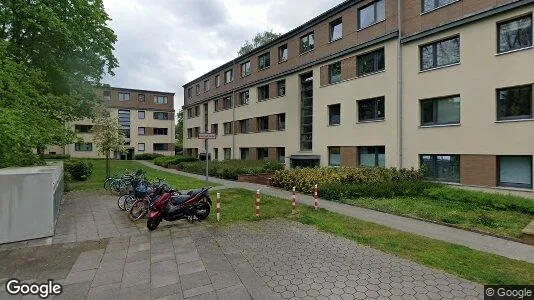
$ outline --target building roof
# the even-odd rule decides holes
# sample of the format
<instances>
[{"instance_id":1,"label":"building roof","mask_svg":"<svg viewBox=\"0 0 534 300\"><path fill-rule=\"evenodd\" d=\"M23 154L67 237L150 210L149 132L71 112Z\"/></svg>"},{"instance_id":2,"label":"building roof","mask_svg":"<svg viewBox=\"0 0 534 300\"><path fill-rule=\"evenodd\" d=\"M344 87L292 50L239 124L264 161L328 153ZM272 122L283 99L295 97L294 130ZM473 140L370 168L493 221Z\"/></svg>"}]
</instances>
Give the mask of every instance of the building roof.
<instances>
[{"instance_id":1,"label":"building roof","mask_svg":"<svg viewBox=\"0 0 534 300\"><path fill-rule=\"evenodd\" d=\"M101 88L105 89L108 88L108 89L112 89L116 90L141 92L152 93L166 94L170 94L175 95L175 93L173 92L169 92L150 90L137 89L118 87L106 85L105 85Z\"/></svg>"}]
</instances>

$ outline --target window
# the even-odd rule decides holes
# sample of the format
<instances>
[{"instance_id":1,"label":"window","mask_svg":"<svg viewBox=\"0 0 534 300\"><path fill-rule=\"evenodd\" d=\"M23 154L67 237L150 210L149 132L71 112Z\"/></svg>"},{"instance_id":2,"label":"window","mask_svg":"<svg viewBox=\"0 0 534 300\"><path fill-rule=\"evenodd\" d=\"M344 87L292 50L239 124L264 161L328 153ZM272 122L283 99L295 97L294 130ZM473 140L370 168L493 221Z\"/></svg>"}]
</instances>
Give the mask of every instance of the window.
<instances>
[{"instance_id":1,"label":"window","mask_svg":"<svg viewBox=\"0 0 534 300\"><path fill-rule=\"evenodd\" d=\"M138 111L138 119L145 119L145 111Z\"/></svg>"},{"instance_id":2,"label":"window","mask_svg":"<svg viewBox=\"0 0 534 300\"><path fill-rule=\"evenodd\" d=\"M138 94L138 101L140 102L144 102L145 100L145 94Z\"/></svg>"},{"instance_id":3,"label":"window","mask_svg":"<svg viewBox=\"0 0 534 300\"><path fill-rule=\"evenodd\" d=\"M510 187L525 188L532 189L532 156L498 156L498 175L499 173L498 184L499 186Z\"/></svg>"},{"instance_id":4,"label":"window","mask_svg":"<svg viewBox=\"0 0 534 300\"><path fill-rule=\"evenodd\" d=\"M313 73L309 72L300 76L300 134L300 151L311 151L313 142Z\"/></svg>"},{"instance_id":5,"label":"window","mask_svg":"<svg viewBox=\"0 0 534 300\"><path fill-rule=\"evenodd\" d=\"M193 137L198 137L200 132L200 127L194 127L193 130Z\"/></svg>"},{"instance_id":6,"label":"window","mask_svg":"<svg viewBox=\"0 0 534 300\"><path fill-rule=\"evenodd\" d=\"M226 122L223 124L224 134L225 135L231 134L233 133L232 122Z\"/></svg>"},{"instance_id":7,"label":"window","mask_svg":"<svg viewBox=\"0 0 534 300\"><path fill-rule=\"evenodd\" d=\"M239 121L239 125L240 133L249 133L249 124L250 120L248 119L244 119L246 120L241 120Z\"/></svg>"},{"instance_id":8,"label":"window","mask_svg":"<svg viewBox=\"0 0 534 300\"><path fill-rule=\"evenodd\" d=\"M103 93L104 101L108 102L111 101L111 91L104 91Z\"/></svg>"},{"instance_id":9,"label":"window","mask_svg":"<svg viewBox=\"0 0 534 300\"><path fill-rule=\"evenodd\" d=\"M249 60L241 65L241 69L242 77L243 77L247 76L251 74L251 64Z\"/></svg>"},{"instance_id":10,"label":"window","mask_svg":"<svg viewBox=\"0 0 534 300\"><path fill-rule=\"evenodd\" d=\"M420 49L420 69L425 70L460 63L460 40L459 35L455 37L421 46Z\"/></svg>"},{"instance_id":11,"label":"window","mask_svg":"<svg viewBox=\"0 0 534 300\"><path fill-rule=\"evenodd\" d=\"M218 136L218 124L212 124L211 127L211 133L217 134Z\"/></svg>"},{"instance_id":12,"label":"window","mask_svg":"<svg viewBox=\"0 0 534 300\"><path fill-rule=\"evenodd\" d=\"M229 83L233 81L233 70L227 70L225 73L225 84Z\"/></svg>"},{"instance_id":13,"label":"window","mask_svg":"<svg viewBox=\"0 0 534 300\"><path fill-rule=\"evenodd\" d=\"M153 134L156 135L168 135L168 128L153 128Z\"/></svg>"},{"instance_id":14,"label":"window","mask_svg":"<svg viewBox=\"0 0 534 300\"><path fill-rule=\"evenodd\" d=\"M193 132L192 128L188 128L187 131L187 138L192 138L193 136Z\"/></svg>"},{"instance_id":15,"label":"window","mask_svg":"<svg viewBox=\"0 0 534 300\"><path fill-rule=\"evenodd\" d=\"M270 52L268 52L263 54L258 57L258 62L259 70L261 70L269 67L270 65Z\"/></svg>"},{"instance_id":16,"label":"window","mask_svg":"<svg viewBox=\"0 0 534 300\"><path fill-rule=\"evenodd\" d=\"M422 0L422 12L424 13L438 8L457 1L459 0Z\"/></svg>"},{"instance_id":17,"label":"window","mask_svg":"<svg viewBox=\"0 0 534 300\"><path fill-rule=\"evenodd\" d=\"M187 89L188 98L192 98L192 89L194 88L190 87Z\"/></svg>"},{"instance_id":18,"label":"window","mask_svg":"<svg viewBox=\"0 0 534 300\"><path fill-rule=\"evenodd\" d=\"M497 120L524 119L528 119L532 118L532 85L527 85L525 86L513 87L498 89L497 92Z\"/></svg>"},{"instance_id":19,"label":"window","mask_svg":"<svg viewBox=\"0 0 534 300\"><path fill-rule=\"evenodd\" d=\"M300 52L301 54L314 49L314 33L312 32L300 38Z\"/></svg>"},{"instance_id":20,"label":"window","mask_svg":"<svg viewBox=\"0 0 534 300\"><path fill-rule=\"evenodd\" d=\"M277 155L279 162L284 163L285 161L285 148L283 147L278 147L277 150Z\"/></svg>"},{"instance_id":21,"label":"window","mask_svg":"<svg viewBox=\"0 0 534 300\"><path fill-rule=\"evenodd\" d=\"M130 99L130 94L128 93L123 93L119 92L118 94L120 102L121 101L129 101Z\"/></svg>"},{"instance_id":22,"label":"window","mask_svg":"<svg viewBox=\"0 0 534 300\"><path fill-rule=\"evenodd\" d=\"M90 133L92 130L93 125L75 125L75 132L78 133Z\"/></svg>"},{"instance_id":23,"label":"window","mask_svg":"<svg viewBox=\"0 0 534 300\"><path fill-rule=\"evenodd\" d=\"M219 104L219 100L217 99L215 100L214 101L214 111L216 112L220 110Z\"/></svg>"},{"instance_id":24,"label":"window","mask_svg":"<svg viewBox=\"0 0 534 300\"><path fill-rule=\"evenodd\" d=\"M341 159L340 152L340 147L328 147L328 165L331 166L340 166Z\"/></svg>"},{"instance_id":25,"label":"window","mask_svg":"<svg viewBox=\"0 0 534 300\"><path fill-rule=\"evenodd\" d=\"M384 70L385 66L384 49L382 48L368 53L357 56L358 76L362 76L378 72Z\"/></svg>"},{"instance_id":26,"label":"window","mask_svg":"<svg viewBox=\"0 0 534 300\"><path fill-rule=\"evenodd\" d=\"M258 156L256 156L258 160L267 160L269 159L268 152L268 148L262 147L263 148L258 148L256 149L257 155Z\"/></svg>"},{"instance_id":27,"label":"window","mask_svg":"<svg viewBox=\"0 0 534 300\"><path fill-rule=\"evenodd\" d=\"M328 107L329 125L332 126L340 125L340 104L332 104L334 105L329 105Z\"/></svg>"},{"instance_id":28,"label":"window","mask_svg":"<svg viewBox=\"0 0 534 300\"><path fill-rule=\"evenodd\" d=\"M285 80L281 80L277 82L277 87L278 95L279 97L284 96L285 96L286 90L286 84Z\"/></svg>"},{"instance_id":29,"label":"window","mask_svg":"<svg viewBox=\"0 0 534 300\"><path fill-rule=\"evenodd\" d=\"M167 104L168 102L168 100L167 96L154 96L154 103L157 104Z\"/></svg>"},{"instance_id":30,"label":"window","mask_svg":"<svg viewBox=\"0 0 534 300\"><path fill-rule=\"evenodd\" d=\"M144 152L145 150L145 143L138 143L138 152Z\"/></svg>"},{"instance_id":31,"label":"window","mask_svg":"<svg viewBox=\"0 0 534 300\"><path fill-rule=\"evenodd\" d=\"M224 160L230 160L231 158L231 148L223 148L224 156Z\"/></svg>"},{"instance_id":32,"label":"window","mask_svg":"<svg viewBox=\"0 0 534 300\"><path fill-rule=\"evenodd\" d=\"M385 20L385 0L378 0L369 5L358 10L358 28L361 29L382 21Z\"/></svg>"},{"instance_id":33,"label":"window","mask_svg":"<svg viewBox=\"0 0 534 300\"><path fill-rule=\"evenodd\" d=\"M282 114L277 114L277 130L281 131L285 130L285 113L280 113Z\"/></svg>"},{"instance_id":34,"label":"window","mask_svg":"<svg viewBox=\"0 0 534 300\"><path fill-rule=\"evenodd\" d=\"M232 97L230 96L228 96L223 98L223 107L224 109L228 109L232 108Z\"/></svg>"},{"instance_id":35,"label":"window","mask_svg":"<svg viewBox=\"0 0 534 300\"><path fill-rule=\"evenodd\" d=\"M499 53L516 50L533 46L532 45L532 16L529 15L512 20L503 22L497 24L498 28L498 51Z\"/></svg>"},{"instance_id":36,"label":"window","mask_svg":"<svg viewBox=\"0 0 534 300\"><path fill-rule=\"evenodd\" d=\"M200 84L196 84L195 89L196 96L197 95L201 94L200 93Z\"/></svg>"},{"instance_id":37,"label":"window","mask_svg":"<svg viewBox=\"0 0 534 300\"><path fill-rule=\"evenodd\" d=\"M279 62L283 62L287 61L288 57L288 47L286 43L278 48L279 58Z\"/></svg>"},{"instance_id":38,"label":"window","mask_svg":"<svg viewBox=\"0 0 534 300\"><path fill-rule=\"evenodd\" d=\"M118 121L123 132L125 136L125 138L130 138L130 111L128 110L118 110Z\"/></svg>"},{"instance_id":39,"label":"window","mask_svg":"<svg viewBox=\"0 0 534 300\"><path fill-rule=\"evenodd\" d=\"M432 99L421 100L421 125L431 125L454 124L460 124L460 95L452 96Z\"/></svg>"},{"instance_id":40,"label":"window","mask_svg":"<svg viewBox=\"0 0 534 300\"><path fill-rule=\"evenodd\" d=\"M208 91L209 89L209 80L210 79L204 81L203 89L204 87L204 92Z\"/></svg>"},{"instance_id":41,"label":"window","mask_svg":"<svg viewBox=\"0 0 534 300\"><path fill-rule=\"evenodd\" d=\"M423 170L428 178L439 181L452 182L460 182L460 155L430 155L426 154L420 156L420 165Z\"/></svg>"},{"instance_id":42,"label":"window","mask_svg":"<svg viewBox=\"0 0 534 300\"><path fill-rule=\"evenodd\" d=\"M269 85L266 85L258 87L258 101L260 101L267 100L269 97Z\"/></svg>"},{"instance_id":43,"label":"window","mask_svg":"<svg viewBox=\"0 0 534 300\"><path fill-rule=\"evenodd\" d=\"M329 83L333 84L338 82L341 81L341 62L337 62L332 64L328 66L329 72Z\"/></svg>"},{"instance_id":44,"label":"window","mask_svg":"<svg viewBox=\"0 0 534 300\"><path fill-rule=\"evenodd\" d=\"M220 75L216 75L215 78L215 86L218 87L220 86Z\"/></svg>"},{"instance_id":45,"label":"window","mask_svg":"<svg viewBox=\"0 0 534 300\"><path fill-rule=\"evenodd\" d=\"M240 148L240 159L243 160L249 160L250 158L249 148Z\"/></svg>"},{"instance_id":46,"label":"window","mask_svg":"<svg viewBox=\"0 0 534 300\"><path fill-rule=\"evenodd\" d=\"M371 121L384 120L385 110L384 97L379 97L370 99L362 100L358 100L358 112L359 122Z\"/></svg>"},{"instance_id":47,"label":"window","mask_svg":"<svg viewBox=\"0 0 534 300\"><path fill-rule=\"evenodd\" d=\"M153 117L154 119L159 120L167 120L169 119L168 114L169 113L163 112L154 112Z\"/></svg>"},{"instance_id":48,"label":"window","mask_svg":"<svg viewBox=\"0 0 534 300\"><path fill-rule=\"evenodd\" d=\"M385 167L385 146L366 146L364 147L358 147L359 162L359 166L368 167Z\"/></svg>"},{"instance_id":49,"label":"window","mask_svg":"<svg viewBox=\"0 0 534 300\"><path fill-rule=\"evenodd\" d=\"M145 127L138 127L138 135L144 135L146 134L145 129Z\"/></svg>"},{"instance_id":50,"label":"window","mask_svg":"<svg viewBox=\"0 0 534 300\"><path fill-rule=\"evenodd\" d=\"M249 90L242 92L239 95L239 105L248 105L249 103Z\"/></svg>"},{"instance_id":51,"label":"window","mask_svg":"<svg viewBox=\"0 0 534 300\"><path fill-rule=\"evenodd\" d=\"M195 106L194 109L194 117L198 117L200 114L200 106Z\"/></svg>"},{"instance_id":52,"label":"window","mask_svg":"<svg viewBox=\"0 0 534 300\"><path fill-rule=\"evenodd\" d=\"M169 149L169 144L163 143L154 143L153 146L153 151L168 151Z\"/></svg>"},{"instance_id":53,"label":"window","mask_svg":"<svg viewBox=\"0 0 534 300\"><path fill-rule=\"evenodd\" d=\"M340 18L330 23L330 40L331 42L339 39L342 37L342 19Z\"/></svg>"},{"instance_id":54,"label":"window","mask_svg":"<svg viewBox=\"0 0 534 300\"><path fill-rule=\"evenodd\" d=\"M89 152L93 150L92 147L92 143L75 143L75 151L84 152Z\"/></svg>"},{"instance_id":55,"label":"window","mask_svg":"<svg viewBox=\"0 0 534 300\"><path fill-rule=\"evenodd\" d=\"M264 131L268 131L269 129L268 115L263 117L258 117L257 120L258 125L257 127L260 132Z\"/></svg>"},{"instance_id":56,"label":"window","mask_svg":"<svg viewBox=\"0 0 534 300\"><path fill-rule=\"evenodd\" d=\"M187 118L189 119L194 117L193 108L188 108L187 111Z\"/></svg>"}]
</instances>

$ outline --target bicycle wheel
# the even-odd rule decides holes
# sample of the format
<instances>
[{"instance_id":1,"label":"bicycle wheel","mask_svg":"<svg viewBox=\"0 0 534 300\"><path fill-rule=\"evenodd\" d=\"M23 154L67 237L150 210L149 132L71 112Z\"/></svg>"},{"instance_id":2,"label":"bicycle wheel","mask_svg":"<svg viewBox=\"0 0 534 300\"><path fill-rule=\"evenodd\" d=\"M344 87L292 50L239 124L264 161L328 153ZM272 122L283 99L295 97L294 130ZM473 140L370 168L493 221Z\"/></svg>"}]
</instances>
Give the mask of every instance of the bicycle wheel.
<instances>
[{"instance_id":1,"label":"bicycle wheel","mask_svg":"<svg viewBox=\"0 0 534 300\"><path fill-rule=\"evenodd\" d=\"M146 214L148 210L148 201L145 199L138 199L133 203L131 208L129 212L129 216L132 221L136 221L144 217Z\"/></svg>"},{"instance_id":2,"label":"bicycle wheel","mask_svg":"<svg viewBox=\"0 0 534 300\"><path fill-rule=\"evenodd\" d=\"M104 183L104 189L108 191L111 189L112 179L113 178L107 178Z\"/></svg>"},{"instance_id":3,"label":"bicycle wheel","mask_svg":"<svg viewBox=\"0 0 534 300\"><path fill-rule=\"evenodd\" d=\"M124 205L125 211L129 212L132 207L133 203L137 200L131 195L129 193L125 199Z\"/></svg>"},{"instance_id":4,"label":"bicycle wheel","mask_svg":"<svg viewBox=\"0 0 534 300\"><path fill-rule=\"evenodd\" d=\"M126 210L125 208L125 204L126 198L130 196L131 195L122 195L118 197L117 204L120 209L124 211Z\"/></svg>"}]
</instances>

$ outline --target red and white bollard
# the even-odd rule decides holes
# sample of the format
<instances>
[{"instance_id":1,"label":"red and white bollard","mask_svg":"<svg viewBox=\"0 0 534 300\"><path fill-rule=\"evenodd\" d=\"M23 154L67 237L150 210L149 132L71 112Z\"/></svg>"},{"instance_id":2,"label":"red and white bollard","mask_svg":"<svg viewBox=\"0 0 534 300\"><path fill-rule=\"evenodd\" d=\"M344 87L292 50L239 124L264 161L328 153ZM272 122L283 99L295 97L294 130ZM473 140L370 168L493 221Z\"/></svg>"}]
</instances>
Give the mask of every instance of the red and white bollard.
<instances>
[{"instance_id":1,"label":"red and white bollard","mask_svg":"<svg viewBox=\"0 0 534 300\"><path fill-rule=\"evenodd\" d=\"M260 190L258 189L256 193L256 211L255 215L256 217L260 217Z\"/></svg>"},{"instance_id":2,"label":"red and white bollard","mask_svg":"<svg viewBox=\"0 0 534 300\"><path fill-rule=\"evenodd\" d=\"M220 198L220 193L217 193L216 202L216 215L217 221L220 221L221 215Z\"/></svg>"},{"instance_id":3,"label":"red and white bollard","mask_svg":"<svg viewBox=\"0 0 534 300\"><path fill-rule=\"evenodd\" d=\"M296 194L295 189L296 191L295 187L293 187L292 202L292 214L295 214L296 212Z\"/></svg>"},{"instance_id":4,"label":"red and white bollard","mask_svg":"<svg viewBox=\"0 0 534 300\"><path fill-rule=\"evenodd\" d=\"M317 210L318 208L318 197L317 184L315 184L313 190L314 205L314 209Z\"/></svg>"}]
</instances>

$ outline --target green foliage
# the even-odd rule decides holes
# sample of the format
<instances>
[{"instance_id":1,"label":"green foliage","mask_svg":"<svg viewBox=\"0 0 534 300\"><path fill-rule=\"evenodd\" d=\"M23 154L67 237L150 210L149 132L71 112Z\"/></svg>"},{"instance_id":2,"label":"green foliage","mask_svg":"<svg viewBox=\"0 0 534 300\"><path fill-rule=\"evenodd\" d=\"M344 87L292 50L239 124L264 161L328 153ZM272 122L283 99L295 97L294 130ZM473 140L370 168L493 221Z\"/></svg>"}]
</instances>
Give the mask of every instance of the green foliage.
<instances>
[{"instance_id":1,"label":"green foliage","mask_svg":"<svg viewBox=\"0 0 534 300\"><path fill-rule=\"evenodd\" d=\"M134 157L135 160L152 160L159 157L161 157L164 155L157 153L143 153L141 154L136 154Z\"/></svg>"},{"instance_id":2,"label":"green foliage","mask_svg":"<svg viewBox=\"0 0 534 300\"><path fill-rule=\"evenodd\" d=\"M281 34L279 33L274 33L273 30L268 30L264 32L256 34L252 41L245 41L245 44L240 48L238 52L238 56L240 56L250 52L256 48L257 48L270 42L281 36Z\"/></svg>"},{"instance_id":3,"label":"green foliage","mask_svg":"<svg viewBox=\"0 0 534 300\"><path fill-rule=\"evenodd\" d=\"M88 160L83 160L79 159L81 160L69 160L64 163L65 171L69 173L72 178L73 179L77 181L84 181L88 179L91 175L93 171L94 166L92 162Z\"/></svg>"},{"instance_id":4,"label":"green foliage","mask_svg":"<svg viewBox=\"0 0 534 300\"><path fill-rule=\"evenodd\" d=\"M209 161L209 175L221 178L236 180L239 175L253 175L267 173L272 173L278 170L282 170L285 166L278 162L266 160L226 160L222 161ZM180 167L182 171L199 174L205 174L205 161L197 161L199 162L184 163L180 163Z\"/></svg>"},{"instance_id":5,"label":"green foliage","mask_svg":"<svg viewBox=\"0 0 534 300\"><path fill-rule=\"evenodd\" d=\"M178 152L181 152L183 148L184 125L183 110L180 110L176 115L175 135L176 139L175 150L178 150Z\"/></svg>"},{"instance_id":6,"label":"green foliage","mask_svg":"<svg viewBox=\"0 0 534 300\"><path fill-rule=\"evenodd\" d=\"M167 168L170 165L181 165L181 163L188 162L193 162L198 161L198 159L194 157L180 156L161 156L163 157L158 157L154 159L154 164Z\"/></svg>"},{"instance_id":7,"label":"green foliage","mask_svg":"<svg viewBox=\"0 0 534 300\"><path fill-rule=\"evenodd\" d=\"M68 154L46 154L42 156L44 157L42 158L46 159L61 160L66 159L70 159L71 156Z\"/></svg>"},{"instance_id":8,"label":"green foliage","mask_svg":"<svg viewBox=\"0 0 534 300\"><path fill-rule=\"evenodd\" d=\"M400 197L419 196L428 188L436 186L437 184L420 180L399 180L391 181L387 181L352 183L328 183L320 187L320 197L329 200L338 201L344 199L353 199L369 197L372 198L387 198Z\"/></svg>"}]
</instances>

